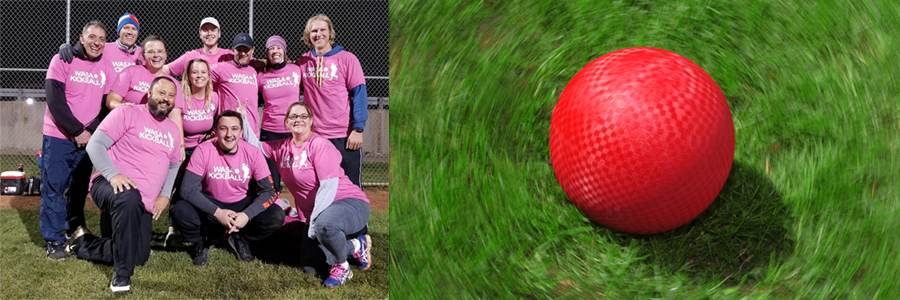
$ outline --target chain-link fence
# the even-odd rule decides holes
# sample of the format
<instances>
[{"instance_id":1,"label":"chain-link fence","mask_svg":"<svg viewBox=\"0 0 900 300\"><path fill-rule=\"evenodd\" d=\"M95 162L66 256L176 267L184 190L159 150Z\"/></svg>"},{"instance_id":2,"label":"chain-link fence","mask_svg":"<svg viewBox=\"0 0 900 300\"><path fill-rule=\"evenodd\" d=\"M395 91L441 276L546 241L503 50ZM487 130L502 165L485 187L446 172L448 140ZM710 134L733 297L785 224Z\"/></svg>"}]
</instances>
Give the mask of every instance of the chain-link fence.
<instances>
[{"instance_id":1,"label":"chain-link fence","mask_svg":"<svg viewBox=\"0 0 900 300\"><path fill-rule=\"evenodd\" d=\"M257 47L253 57L265 59L264 43L269 36L278 35L284 37L287 43L286 58L294 59L311 50L301 41L306 20L316 14L323 13L329 16L334 23L337 34L336 42L359 58L365 75L369 99L369 117L364 135L363 156L363 184L367 186L388 185L388 123L388 1L276 1L272 0L216 1L92 1L67 0L45 1L24 1L0 0L0 45L4 45L0 51L0 171L14 170L22 163L28 176L39 175L37 152L41 149L43 119L45 108L44 80L47 66L61 43L77 43L82 26L92 20L99 20L107 26L107 42L114 42L118 37L115 33L117 18L127 11L134 14L141 23L138 41L152 33L166 40L170 62L179 57L182 53L203 47L198 34L201 18L215 17L221 25L220 48L230 48L233 36L242 32L250 33Z\"/></svg>"}]
</instances>

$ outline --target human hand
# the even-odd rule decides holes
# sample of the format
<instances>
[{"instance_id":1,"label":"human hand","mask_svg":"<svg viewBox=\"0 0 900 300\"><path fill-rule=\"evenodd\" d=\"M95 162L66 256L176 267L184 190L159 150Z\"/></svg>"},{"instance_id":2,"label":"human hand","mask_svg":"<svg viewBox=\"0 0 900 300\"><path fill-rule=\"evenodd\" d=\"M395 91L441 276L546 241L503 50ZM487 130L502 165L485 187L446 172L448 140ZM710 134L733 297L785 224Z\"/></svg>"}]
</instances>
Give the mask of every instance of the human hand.
<instances>
[{"instance_id":1,"label":"human hand","mask_svg":"<svg viewBox=\"0 0 900 300\"><path fill-rule=\"evenodd\" d=\"M231 231L233 224L235 212L231 210L225 209L217 208L214 214L214 216L218 222L222 225L229 231Z\"/></svg>"},{"instance_id":2,"label":"human hand","mask_svg":"<svg viewBox=\"0 0 900 300\"><path fill-rule=\"evenodd\" d=\"M70 64L73 60L74 54L73 47L67 43L64 43L59 46L59 52L58 50L59 58L65 62Z\"/></svg>"},{"instance_id":3,"label":"human hand","mask_svg":"<svg viewBox=\"0 0 900 300\"><path fill-rule=\"evenodd\" d=\"M357 132L352 130L347 140L346 147L347 149L351 150L355 150L360 149L363 143L363 133Z\"/></svg>"},{"instance_id":4,"label":"human hand","mask_svg":"<svg viewBox=\"0 0 900 300\"><path fill-rule=\"evenodd\" d=\"M228 234L239 231L239 229L243 228L249 221L249 217L243 212L239 212L241 213L236 213L236 214L233 221L233 225L232 229L228 231Z\"/></svg>"},{"instance_id":5,"label":"human hand","mask_svg":"<svg viewBox=\"0 0 900 300\"><path fill-rule=\"evenodd\" d=\"M182 141L181 152L181 157L180 161L182 162L185 161L186 157L186 149L183 142Z\"/></svg>"},{"instance_id":6,"label":"human hand","mask_svg":"<svg viewBox=\"0 0 900 300\"><path fill-rule=\"evenodd\" d=\"M247 106L248 100L245 99L243 102L239 100L238 101L238 105L235 110L237 112L243 116L245 116L246 112L246 108Z\"/></svg>"},{"instance_id":7,"label":"human hand","mask_svg":"<svg viewBox=\"0 0 900 300\"><path fill-rule=\"evenodd\" d=\"M76 144L78 148L82 148L86 146L91 137L91 133L89 131L85 130L82 133L77 136L74 137L73 140Z\"/></svg>"},{"instance_id":8,"label":"human hand","mask_svg":"<svg viewBox=\"0 0 900 300\"><path fill-rule=\"evenodd\" d=\"M155 202L153 210L152 216L154 220L158 220L158 219L164 209L165 210L168 206L171 200L167 197L163 196L158 196Z\"/></svg>"},{"instance_id":9,"label":"human hand","mask_svg":"<svg viewBox=\"0 0 900 300\"><path fill-rule=\"evenodd\" d=\"M118 192L124 192L133 188L136 189L137 187L135 183L128 177L121 174L117 174L108 181L113 188L114 194L118 194Z\"/></svg>"}]
</instances>

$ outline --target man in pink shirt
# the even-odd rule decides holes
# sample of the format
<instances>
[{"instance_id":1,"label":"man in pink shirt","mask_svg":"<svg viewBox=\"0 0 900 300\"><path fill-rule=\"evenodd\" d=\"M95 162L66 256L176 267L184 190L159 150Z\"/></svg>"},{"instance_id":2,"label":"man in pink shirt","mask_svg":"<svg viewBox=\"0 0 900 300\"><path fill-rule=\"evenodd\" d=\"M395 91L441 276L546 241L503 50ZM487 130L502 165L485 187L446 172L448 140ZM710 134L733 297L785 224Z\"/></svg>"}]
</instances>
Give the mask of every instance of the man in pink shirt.
<instances>
[{"instance_id":1,"label":"man in pink shirt","mask_svg":"<svg viewBox=\"0 0 900 300\"><path fill-rule=\"evenodd\" d=\"M141 47L136 45L137 38L139 33L139 23L137 19L133 14L127 12L119 17L116 31L119 37L115 42L106 43L103 53L104 60L111 62L115 69L116 74L123 71L126 67L137 64L142 64ZM73 55L72 47L68 44L61 44L59 53L61 59L68 63L72 63Z\"/></svg>"},{"instance_id":2,"label":"man in pink shirt","mask_svg":"<svg viewBox=\"0 0 900 300\"><path fill-rule=\"evenodd\" d=\"M39 226L47 247L47 256L52 259L65 259L63 244L67 238L62 231L74 231L76 227L84 223L84 204L88 189L88 180L92 167L90 159L83 159L86 153L84 149L92 134L100 123L99 115L106 97L116 77L113 66L101 57L105 46L106 33L105 26L98 21L91 21L84 26L79 41L73 49L75 58L71 64L66 63L54 56L51 60L46 77L45 86L47 105L44 117L41 174L41 205Z\"/></svg>"},{"instance_id":3,"label":"man in pink shirt","mask_svg":"<svg viewBox=\"0 0 900 300\"><path fill-rule=\"evenodd\" d=\"M207 17L202 20L200 24L199 35L203 45L201 48L186 52L174 61L166 65L163 70L167 73L178 76L182 75L188 61L197 58L201 58L207 61L210 65L214 65L219 62L229 61L233 59L233 52L229 49L223 49L218 47L218 42L221 34L219 22L215 18Z\"/></svg>"},{"instance_id":4,"label":"man in pink shirt","mask_svg":"<svg viewBox=\"0 0 900 300\"><path fill-rule=\"evenodd\" d=\"M94 236L83 226L78 228L66 243L66 251L75 254L79 258L113 265L114 271L109 288L116 294L130 291L131 279L136 265L142 265L150 258L151 218L156 220L168 205L180 161L180 134L178 126L167 117L173 106L176 90L174 81L166 77L159 77L152 81L147 104L120 107L112 111L88 142L87 151L98 171L93 177L91 189L92 198L103 214L109 215L108 220L101 219L101 228L112 231L101 237Z\"/></svg>"},{"instance_id":5,"label":"man in pink shirt","mask_svg":"<svg viewBox=\"0 0 900 300\"><path fill-rule=\"evenodd\" d=\"M249 245L261 241L279 229L284 221L284 211L275 203L275 195L269 171L262 153L256 148L242 140L243 126L240 114L233 111L225 111L215 119L214 130L216 137L198 145L192 155L184 174L180 193L183 201L178 201L172 206L171 213L174 225L179 229L185 241L195 243L195 248L192 257L194 265L202 266L208 264L210 247L223 233L227 234L227 240L239 261L254 261ZM252 184L258 186L255 190L251 188Z\"/></svg>"},{"instance_id":6,"label":"man in pink shirt","mask_svg":"<svg viewBox=\"0 0 900 300\"><path fill-rule=\"evenodd\" d=\"M303 37L304 44L314 49L298 58L296 64L301 67L304 96L304 102L308 104L313 111L316 127L312 130L317 134L328 139L341 152L342 158L341 166L352 182L361 188L361 148L363 141L363 132L366 124L368 100L364 76L360 63L356 56L346 51L339 45L333 44L336 34L331 20L322 14L311 17L307 22Z\"/></svg>"},{"instance_id":7,"label":"man in pink shirt","mask_svg":"<svg viewBox=\"0 0 900 300\"><path fill-rule=\"evenodd\" d=\"M246 130L251 130L259 136L260 130L259 126L258 99L257 72L250 64L254 50L252 37L245 33L239 33L234 37L233 46L234 59L216 64L211 67L210 76L215 91L219 94L222 110L235 110L238 106L246 103L248 110L248 116L251 126Z\"/></svg>"}]
</instances>

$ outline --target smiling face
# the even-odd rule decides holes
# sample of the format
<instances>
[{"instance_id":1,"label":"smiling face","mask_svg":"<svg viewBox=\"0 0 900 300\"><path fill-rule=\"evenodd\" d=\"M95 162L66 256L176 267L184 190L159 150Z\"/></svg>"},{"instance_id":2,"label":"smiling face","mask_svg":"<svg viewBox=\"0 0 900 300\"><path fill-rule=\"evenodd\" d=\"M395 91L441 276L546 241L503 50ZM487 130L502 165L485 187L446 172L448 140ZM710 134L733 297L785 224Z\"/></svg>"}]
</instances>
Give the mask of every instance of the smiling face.
<instances>
[{"instance_id":1,"label":"smiling face","mask_svg":"<svg viewBox=\"0 0 900 300\"><path fill-rule=\"evenodd\" d=\"M194 61L190 63L189 68L190 84L191 82L192 87L201 88L205 88L209 80L209 69L207 64L202 62Z\"/></svg>"},{"instance_id":2,"label":"smiling face","mask_svg":"<svg viewBox=\"0 0 900 300\"><path fill-rule=\"evenodd\" d=\"M299 104L292 104L285 118L285 125L295 136L308 134L311 130L313 122L311 113L306 106Z\"/></svg>"},{"instance_id":3,"label":"smiling face","mask_svg":"<svg viewBox=\"0 0 900 300\"><path fill-rule=\"evenodd\" d=\"M220 116L215 127L215 132L217 139L217 146L224 152L229 153L233 153L237 151L237 145L242 136L241 120L237 117L231 116Z\"/></svg>"},{"instance_id":4,"label":"smiling face","mask_svg":"<svg viewBox=\"0 0 900 300\"><path fill-rule=\"evenodd\" d=\"M266 52L267 58L270 63L274 64L278 64L284 62L284 50L281 46L277 45L276 45L269 47Z\"/></svg>"},{"instance_id":5,"label":"smiling face","mask_svg":"<svg viewBox=\"0 0 900 300\"><path fill-rule=\"evenodd\" d=\"M151 90L148 94L148 104L147 106L152 115L157 119L161 120L167 117L174 107L173 105L176 94L176 87L173 81L163 79L161 80L157 80L156 83L151 86Z\"/></svg>"},{"instance_id":6,"label":"smiling face","mask_svg":"<svg viewBox=\"0 0 900 300\"><path fill-rule=\"evenodd\" d=\"M254 48L249 48L245 46L240 46L233 49L234 54L235 56L235 60L241 65L248 65L252 57L253 51L254 53Z\"/></svg>"},{"instance_id":7,"label":"smiling face","mask_svg":"<svg viewBox=\"0 0 900 300\"><path fill-rule=\"evenodd\" d=\"M327 22L323 20L314 20L311 24L309 39L312 44L312 47L316 49L323 49L331 46L331 42L332 32Z\"/></svg>"},{"instance_id":8,"label":"smiling face","mask_svg":"<svg viewBox=\"0 0 900 300\"><path fill-rule=\"evenodd\" d=\"M106 34L104 29L99 26L91 25L84 30L79 38L79 40L84 47L86 57L91 60L100 56L105 48L106 40Z\"/></svg>"},{"instance_id":9,"label":"smiling face","mask_svg":"<svg viewBox=\"0 0 900 300\"><path fill-rule=\"evenodd\" d=\"M137 40L138 33L138 29L132 24L125 24L119 32L119 41L126 46L130 48L134 46Z\"/></svg>"},{"instance_id":10,"label":"smiling face","mask_svg":"<svg viewBox=\"0 0 900 300\"><path fill-rule=\"evenodd\" d=\"M199 35L203 44L208 47L216 46L218 42L220 35L219 28L212 24L208 23L200 27Z\"/></svg>"},{"instance_id":11,"label":"smiling face","mask_svg":"<svg viewBox=\"0 0 900 300\"><path fill-rule=\"evenodd\" d=\"M148 69L158 70L162 68L165 64L167 60L167 54L164 43L160 41L149 41L144 43L143 48L142 48L144 60Z\"/></svg>"}]
</instances>

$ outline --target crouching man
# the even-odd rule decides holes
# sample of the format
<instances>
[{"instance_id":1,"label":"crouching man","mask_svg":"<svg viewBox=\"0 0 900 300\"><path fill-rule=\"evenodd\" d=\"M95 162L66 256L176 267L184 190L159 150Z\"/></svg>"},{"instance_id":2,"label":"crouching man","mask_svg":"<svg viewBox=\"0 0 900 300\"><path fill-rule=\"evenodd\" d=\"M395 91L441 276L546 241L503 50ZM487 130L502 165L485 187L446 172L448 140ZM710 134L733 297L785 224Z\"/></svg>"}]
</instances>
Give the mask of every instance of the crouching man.
<instances>
[{"instance_id":1,"label":"crouching man","mask_svg":"<svg viewBox=\"0 0 900 300\"><path fill-rule=\"evenodd\" d=\"M258 149L242 140L243 125L241 115L233 111L226 111L216 118L213 128L215 137L197 146L187 166L180 191L183 201L176 202L171 210L174 225L179 229L185 241L195 243L192 260L195 265L202 266L208 264L210 246L224 235L239 261L253 261L254 257L250 250L250 243L261 241L279 229L283 223L285 213L278 205L274 205L275 195L270 173L263 155Z\"/></svg>"},{"instance_id":2,"label":"crouching man","mask_svg":"<svg viewBox=\"0 0 900 300\"><path fill-rule=\"evenodd\" d=\"M110 218L101 218L101 228L111 228L111 237L96 237L81 225L66 243L66 251L82 259L114 265L114 273L109 287L115 293L129 292L135 265L142 265L150 258L151 218L158 219L162 211L168 206L176 174L180 164L181 134L177 125L167 117L173 106L176 93L175 83L167 77L158 77L151 82L147 105L124 106L111 112L91 137L86 148L88 155L98 171L92 178L90 192L93 200L104 214L108 214Z\"/></svg>"}]
</instances>

